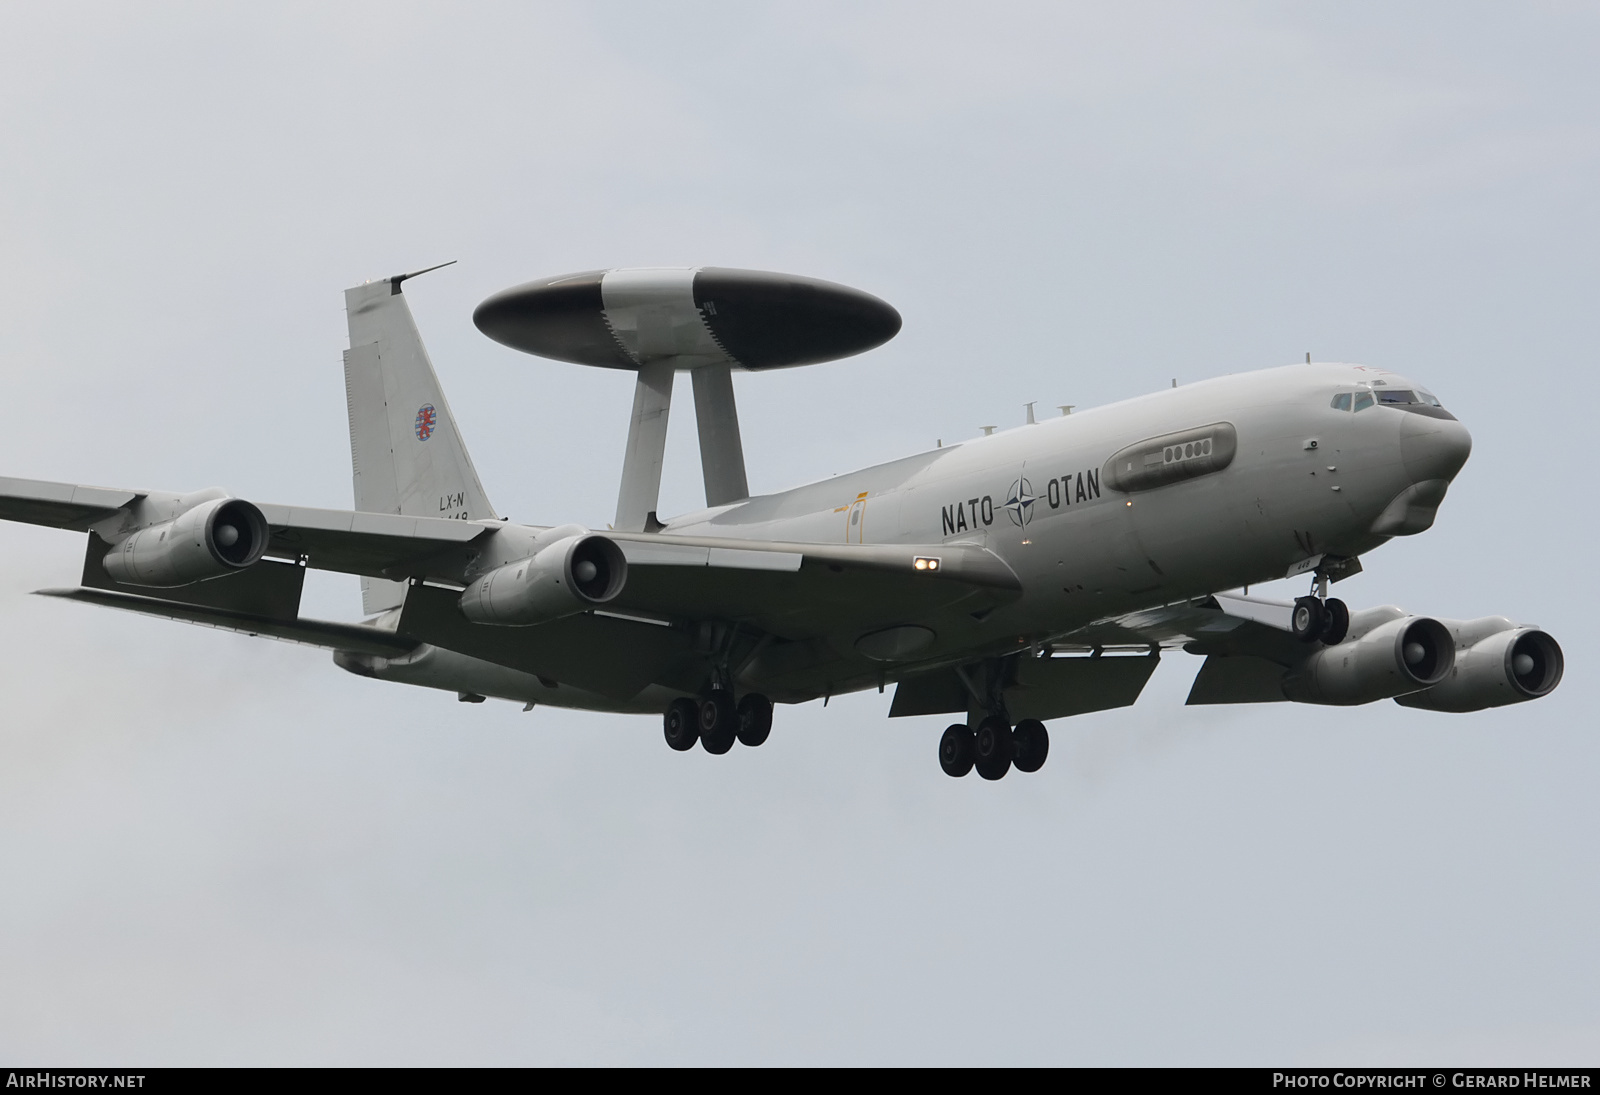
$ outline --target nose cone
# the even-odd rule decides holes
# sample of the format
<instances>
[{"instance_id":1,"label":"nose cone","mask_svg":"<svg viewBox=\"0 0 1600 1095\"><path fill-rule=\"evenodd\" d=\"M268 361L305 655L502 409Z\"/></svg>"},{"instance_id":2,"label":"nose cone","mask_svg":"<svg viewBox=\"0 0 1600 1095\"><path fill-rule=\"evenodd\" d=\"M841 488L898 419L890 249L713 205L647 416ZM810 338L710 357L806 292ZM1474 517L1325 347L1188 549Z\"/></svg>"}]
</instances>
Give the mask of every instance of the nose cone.
<instances>
[{"instance_id":1,"label":"nose cone","mask_svg":"<svg viewBox=\"0 0 1600 1095\"><path fill-rule=\"evenodd\" d=\"M1467 460L1471 450L1471 436L1459 421L1408 413L1401 435L1401 453L1404 469L1413 483L1431 480L1451 481Z\"/></svg>"}]
</instances>

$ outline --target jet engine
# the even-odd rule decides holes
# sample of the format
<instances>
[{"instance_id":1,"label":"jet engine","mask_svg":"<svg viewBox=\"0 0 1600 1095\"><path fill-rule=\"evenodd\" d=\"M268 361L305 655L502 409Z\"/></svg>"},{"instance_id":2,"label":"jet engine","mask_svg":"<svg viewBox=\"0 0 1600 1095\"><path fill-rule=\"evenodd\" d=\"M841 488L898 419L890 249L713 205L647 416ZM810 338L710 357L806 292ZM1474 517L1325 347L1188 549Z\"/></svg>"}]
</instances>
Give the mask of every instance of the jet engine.
<instances>
[{"instance_id":1,"label":"jet engine","mask_svg":"<svg viewBox=\"0 0 1600 1095\"><path fill-rule=\"evenodd\" d=\"M1396 702L1409 707L1446 712L1471 712L1541 698L1555 689L1563 676L1564 658L1559 644L1540 629L1517 627L1500 616L1458 625L1457 636L1469 637L1486 626L1500 625L1500 630L1467 646L1457 654L1452 672L1439 683L1423 691L1396 697Z\"/></svg>"},{"instance_id":2,"label":"jet engine","mask_svg":"<svg viewBox=\"0 0 1600 1095\"><path fill-rule=\"evenodd\" d=\"M1455 643L1449 630L1441 622L1427 617L1405 616L1380 625L1356 639L1315 651L1283 684L1284 695L1297 702L1333 705L1357 705L1419 691L1442 682L1449 674L1454 663Z\"/></svg>"},{"instance_id":3,"label":"jet engine","mask_svg":"<svg viewBox=\"0 0 1600 1095\"><path fill-rule=\"evenodd\" d=\"M252 566L265 554L270 532L262 512L250 502L234 498L218 498L193 506L172 520L144 528L112 545L102 561L107 574L118 583L152 587L176 587L229 574Z\"/></svg>"},{"instance_id":4,"label":"jet engine","mask_svg":"<svg viewBox=\"0 0 1600 1095\"><path fill-rule=\"evenodd\" d=\"M615 542L601 535L580 534L558 539L527 558L503 565L473 582L461 593L460 611L472 622L499 625L534 625L573 615L614 599L624 588L627 574L626 558Z\"/></svg>"}]
</instances>

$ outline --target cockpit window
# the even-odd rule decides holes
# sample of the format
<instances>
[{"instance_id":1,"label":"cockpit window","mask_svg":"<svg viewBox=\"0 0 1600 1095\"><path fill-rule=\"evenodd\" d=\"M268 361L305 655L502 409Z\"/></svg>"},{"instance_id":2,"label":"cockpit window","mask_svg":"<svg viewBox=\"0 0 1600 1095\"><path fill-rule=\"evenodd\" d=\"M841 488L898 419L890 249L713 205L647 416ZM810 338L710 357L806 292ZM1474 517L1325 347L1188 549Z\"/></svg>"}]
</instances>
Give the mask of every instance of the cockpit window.
<instances>
[{"instance_id":1,"label":"cockpit window","mask_svg":"<svg viewBox=\"0 0 1600 1095\"><path fill-rule=\"evenodd\" d=\"M1334 410L1359 412L1375 405L1406 406L1425 406L1443 409L1439 400L1430 392L1424 389L1392 389L1379 387L1353 393L1345 392L1334 395L1329 403Z\"/></svg>"}]
</instances>

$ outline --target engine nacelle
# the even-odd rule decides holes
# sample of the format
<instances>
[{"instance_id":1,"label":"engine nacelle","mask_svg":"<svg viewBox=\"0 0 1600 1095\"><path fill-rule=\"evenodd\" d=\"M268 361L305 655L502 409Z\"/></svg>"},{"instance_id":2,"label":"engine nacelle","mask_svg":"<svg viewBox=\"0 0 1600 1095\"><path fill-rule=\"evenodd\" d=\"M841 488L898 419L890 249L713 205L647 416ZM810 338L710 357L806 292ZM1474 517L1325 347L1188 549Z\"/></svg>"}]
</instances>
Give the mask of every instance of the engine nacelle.
<instances>
[{"instance_id":1,"label":"engine nacelle","mask_svg":"<svg viewBox=\"0 0 1600 1095\"><path fill-rule=\"evenodd\" d=\"M1436 619L1408 615L1381 625L1354 640L1317 650L1283 685L1284 695L1293 701L1329 705L1357 705L1419 691L1445 680L1454 665L1455 643L1450 631Z\"/></svg>"},{"instance_id":2,"label":"engine nacelle","mask_svg":"<svg viewBox=\"0 0 1600 1095\"><path fill-rule=\"evenodd\" d=\"M1396 697L1396 702L1409 707L1446 712L1471 712L1541 698L1555 689L1564 672L1564 656L1556 641L1540 629L1516 627L1500 618L1465 623L1457 631L1470 633L1479 624L1500 622L1505 628L1459 651L1452 672L1441 682L1423 691Z\"/></svg>"},{"instance_id":3,"label":"engine nacelle","mask_svg":"<svg viewBox=\"0 0 1600 1095\"><path fill-rule=\"evenodd\" d=\"M228 574L253 566L264 554L271 534L261 510L243 499L221 498L199 503L170 521L143 528L113 545L102 560L105 570L115 582L148 587L176 587Z\"/></svg>"},{"instance_id":4,"label":"engine nacelle","mask_svg":"<svg viewBox=\"0 0 1600 1095\"><path fill-rule=\"evenodd\" d=\"M530 557L501 566L473 582L461 595L460 610L471 622L498 625L534 625L572 615L614 599L624 587L628 570L624 555L615 542L603 536L588 533L564 537L543 547Z\"/></svg>"}]
</instances>

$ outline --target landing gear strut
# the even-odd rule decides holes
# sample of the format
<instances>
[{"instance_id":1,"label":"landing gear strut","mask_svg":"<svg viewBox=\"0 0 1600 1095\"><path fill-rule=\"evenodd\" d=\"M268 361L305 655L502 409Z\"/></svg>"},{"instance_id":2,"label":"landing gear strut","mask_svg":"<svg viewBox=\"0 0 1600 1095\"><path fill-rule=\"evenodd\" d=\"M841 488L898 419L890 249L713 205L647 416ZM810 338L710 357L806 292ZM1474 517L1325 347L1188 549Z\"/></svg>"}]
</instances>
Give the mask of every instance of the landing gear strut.
<instances>
[{"instance_id":1,"label":"landing gear strut","mask_svg":"<svg viewBox=\"0 0 1600 1095\"><path fill-rule=\"evenodd\" d=\"M997 659L978 666L957 667L955 671L972 698L975 718L978 712L988 712L978 722L976 729L966 723L948 726L940 740L939 755L941 768L949 776L959 778L976 769L981 778L992 781L1001 779L1013 768L1026 773L1036 772L1044 765L1049 749L1049 736L1043 723L1036 719L1023 719L1013 727L1006 712L1004 690L1008 675L1005 664Z\"/></svg>"}]
</instances>

